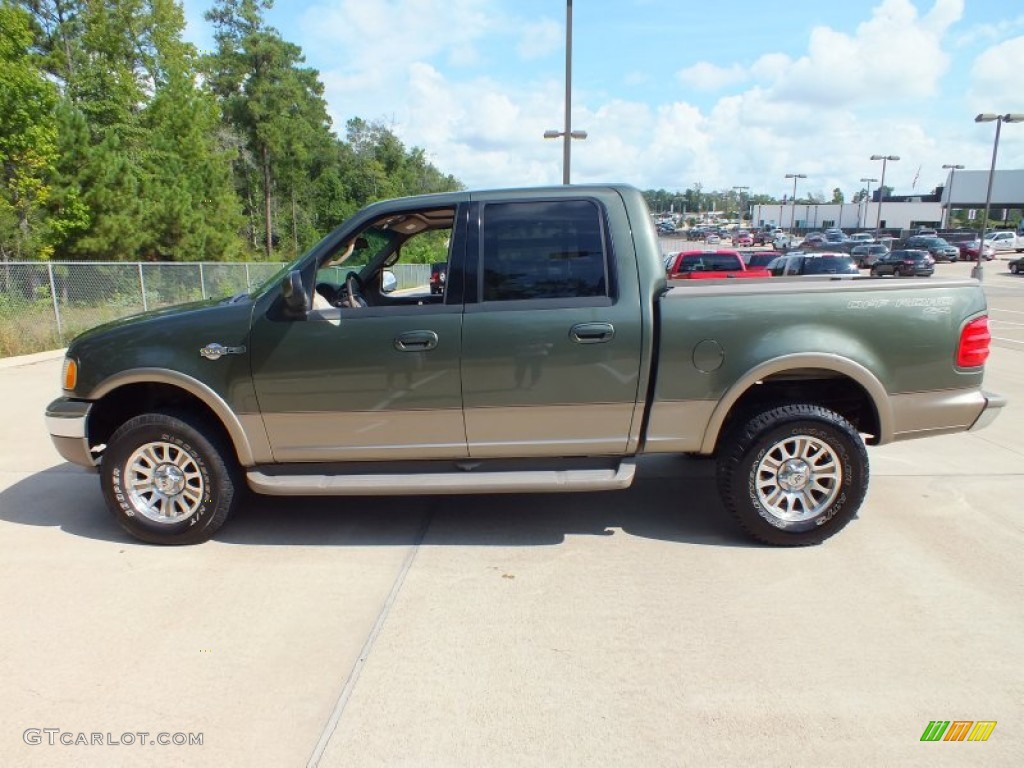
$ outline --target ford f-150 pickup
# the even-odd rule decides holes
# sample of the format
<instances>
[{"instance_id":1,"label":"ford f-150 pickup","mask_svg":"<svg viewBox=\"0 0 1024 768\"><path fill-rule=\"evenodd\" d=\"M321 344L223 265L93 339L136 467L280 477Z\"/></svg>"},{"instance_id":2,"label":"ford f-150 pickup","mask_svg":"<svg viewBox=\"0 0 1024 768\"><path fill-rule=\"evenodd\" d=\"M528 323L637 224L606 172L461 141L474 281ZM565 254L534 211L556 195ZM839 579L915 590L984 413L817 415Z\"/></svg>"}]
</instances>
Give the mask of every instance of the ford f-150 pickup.
<instances>
[{"instance_id":1,"label":"ford f-150 pickup","mask_svg":"<svg viewBox=\"0 0 1024 768\"><path fill-rule=\"evenodd\" d=\"M68 460L97 470L107 504L123 528L144 541L168 544L199 543L214 534L249 490L272 495L440 494L609 490L630 486L640 454L675 453L717 457L717 484L725 507L750 535L775 545L817 544L841 529L859 509L869 486L866 446L980 428L996 415L1004 400L981 389L990 340L983 291L975 280L891 281L866 277L668 281L643 195L628 185L451 193L377 202L357 214L266 284L248 294L143 314L90 330L70 343L62 372L63 396L47 406L46 419L55 447ZM448 264L442 293L400 285L395 276L413 254L418 262Z\"/></svg>"},{"instance_id":2,"label":"ford f-150 pickup","mask_svg":"<svg viewBox=\"0 0 1024 768\"><path fill-rule=\"evenodd\" d=\"M703 251L695 250L679 252L670 262L667 269L667 276L670 280L681 279L706 279L771 277L770 273L765 268L752 268L747 265L737 251L720 249L713 251Z\"/></svg>"}]
</instances>

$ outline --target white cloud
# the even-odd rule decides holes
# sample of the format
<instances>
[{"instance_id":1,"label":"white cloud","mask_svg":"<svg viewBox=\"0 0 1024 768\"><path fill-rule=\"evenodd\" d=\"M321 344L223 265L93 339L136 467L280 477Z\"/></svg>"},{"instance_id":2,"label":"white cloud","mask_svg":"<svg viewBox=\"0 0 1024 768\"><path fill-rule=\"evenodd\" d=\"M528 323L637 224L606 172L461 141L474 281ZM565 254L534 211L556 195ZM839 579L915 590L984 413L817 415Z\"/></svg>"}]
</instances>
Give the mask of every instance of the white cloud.
<instances>
[{"instance_id":1,"label":"white cloud","mask_svg":"<svg viewBox=\"0 0 1024 768\"><path fill-rule=\"evenodd\" d=\"M685 85L701 90L715 91L742 81L747 78L747 71L738 63L726 68L720 67L711 63L702 61L677 73L678 79Z\"/></svg>"},{"instance_id":2,"label":"white cloud","mask_svg":"<svg viewBox=\"0 0 1024 768\"><path fill-rule=\"evenodd\" d=\"M525 59L535 59L544 57L563 50L564 26L550 19L542 19L542 20L525 24L517 50L520 56Z\"/></svg>"},{"instance_id":3,"label":"white cloud","mask_svg":"<svg viewBox=\"0 0 1024 768\"><path fill-rule=\"evenodd\" d=\"M949 67L949 58L943 47L943 34L962 14L962 0L938 0L930 13L919 19L916 7L907 0L885 0L873 10L871 19L859 25L852 36L823 26L812 29L807 53L787 66L778 66L771 88L774 96L782 100L833 106L890 102L895 99L924 99L936 94L940 79Z\"/></svg>"},{"instance_id":4,"label":"white cloud","mask_svg":"<svg viewBox=\"0 0 1024 768\"><path fill-rule=\"evenodd\" d=\"M411 64L441 56L452 62L471 63L477 59L473 49L493 28L494 19L485 12L488 4L486 0L449 0L442 4L429 0L376 0L372 4L361 0L334 0L307 7L301 16L300 25L305 47L314 51L319 61L339 61L339 69L352 79L366 76L371 80L391 80L396 73L404 73Z\"/></svg>"},{"instance_id":5,"label":"white cloud","mask_svg":"<svg viewBox=\"0 0 1024 768\"><path fill-rule=\"evenodd\" d=\"M774 81L782 78L789 70L792 65L792 59L787 55L780 53L770 53L759 57L755 63L751 68L751 74L759 80L766 82Z\"/></svg>"},{"instance_id":6,"label":"white cloud","mask_svg":"<svg viewBox=\"0 0 1024 768\"><path fill-rule=\"evenodd\" d=\"M922 169L917 192L944 181L941 163L960 162L972 167L987 167L992 131L974 132L961 90L955 105L965 114L928 113L953 76L971 76L970 98L986 97L985 110L1024 111L1017 84L1024 69L1024 38L1011 39L980 53L976 61L951 65L951 31L963 14L963 0L934 0L921 10L909 0L881 0L862 24L843 31L819 25L803 41L790 39L776 52L752 52L753 62L721 66L702 61L676 74L694 92L690 99L659 103L663 88L648 101L639 98L659 77L636 63L620 70L634 97L588 91L579 79L574 94L573 128L587 130L590 138L572 143L572 178L576 182L621 180L645 187L683 189L699 181L708 191L742 184L773 195L791 192L785 173L807 173L799 188L827 195L838 186L850 197L860 186L859 177L880 175L880 164L867 160L872 153L895 153L905 159L889 164L886 182L907 193L919 165ZM537 80L522 72L501 81L473 61L488 61L500 40L509 60L560 54L564 29L560 22L532 18L529 23L500 14L488 0L452 0L445 4L423 0L382 0L373 4L351 0L323 0L303 16L304 48L316 50L333 116L340 121L352 115L389 120L404 143L425 148L432 163L474 187L556 183L561 179L561 142L543 140L544 129L560 129L564 82L557 61ZM1015 138L1007 128L999 161L1013 162ZM728 88L736 91L717 99L696 93Z\"/></svg>"},{"instance_id":7,"label":"white cloud","mask_svg":"<svg viewBox=\"0 0 1024 768\"><path fill-rule=\"evenodd\" d=\"M1012 19L1001 19L995 22L975 25L955 37L953 43L957 48L962 48L994 43L1024 28L1024 14Z\"/></svg>"},{"instance_id":8,"label":"white cloud","mask_svg":"<svg viewBox=\"0 0 1024 768\"><path fill-rule=\"evenodd\" d=\"M1024 71L1024 36L1020 36L986 49L975 60L971 72L971 89L970 100L977 112L1024 112L1024 93L1021 89L1021 76Z\"/></svg>"}]
</instances>

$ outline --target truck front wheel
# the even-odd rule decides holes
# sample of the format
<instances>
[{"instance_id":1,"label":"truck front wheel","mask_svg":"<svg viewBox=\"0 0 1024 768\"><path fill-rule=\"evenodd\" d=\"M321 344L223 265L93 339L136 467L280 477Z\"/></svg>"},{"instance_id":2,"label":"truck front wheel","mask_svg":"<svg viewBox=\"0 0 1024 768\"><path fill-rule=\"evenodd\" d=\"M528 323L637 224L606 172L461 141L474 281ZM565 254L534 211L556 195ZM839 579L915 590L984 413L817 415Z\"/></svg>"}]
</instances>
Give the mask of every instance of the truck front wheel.
<instances>
[{"instance_id":1,"label":"truck front wheel","mask_svg":"<svg viewBox=\"0 0 1024 768\"><path fill-rule=\"evenodd\" d=\"M729 434L720 448L717 470L718 487L723 503L744 530L757 539L775 545L796 546L820 543L839 531L853 518L865 498L869 477L867 452L861 437L848 421L834 412L815 405L795 404L777 407L754 416Z\"/></svg>"},{"instance_id":2,"label":"truck front wheel","mask_svg":"<svg viewBox=\"0 0 1024 768\"><path fill-rule=\"evenodd\" d=\"M134 537L150 543L163 544L195 544L209 539L225 522L236 500L236 473L232 457L218 438L182 418L162 413L150 413L134 417L118 428L109 441L101 462L101 485L108 507L121 526Z\"/></svg>"}]
</instances>

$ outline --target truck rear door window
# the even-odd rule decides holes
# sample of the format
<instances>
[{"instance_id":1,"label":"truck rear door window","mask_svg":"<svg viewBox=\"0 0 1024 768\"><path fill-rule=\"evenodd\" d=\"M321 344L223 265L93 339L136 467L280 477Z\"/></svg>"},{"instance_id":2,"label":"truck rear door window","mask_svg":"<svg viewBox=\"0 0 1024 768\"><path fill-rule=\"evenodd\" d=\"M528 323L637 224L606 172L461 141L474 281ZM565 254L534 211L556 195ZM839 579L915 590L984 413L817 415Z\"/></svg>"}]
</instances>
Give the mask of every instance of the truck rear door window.
<instances>
[{"instance_id":1,"label":"truck rear door window","mask_svg":"<svg viewBox=\"0 0 1024 768\"><path fill-rule=\"evenodd\" d=\"M605 297L609 295L608 265L605 251L601 213L597 205L584 199L563 201L498 203L485 206L483 218L483 256L482 295L484 302L589 297Z\"/></svg>"}]
</instances>

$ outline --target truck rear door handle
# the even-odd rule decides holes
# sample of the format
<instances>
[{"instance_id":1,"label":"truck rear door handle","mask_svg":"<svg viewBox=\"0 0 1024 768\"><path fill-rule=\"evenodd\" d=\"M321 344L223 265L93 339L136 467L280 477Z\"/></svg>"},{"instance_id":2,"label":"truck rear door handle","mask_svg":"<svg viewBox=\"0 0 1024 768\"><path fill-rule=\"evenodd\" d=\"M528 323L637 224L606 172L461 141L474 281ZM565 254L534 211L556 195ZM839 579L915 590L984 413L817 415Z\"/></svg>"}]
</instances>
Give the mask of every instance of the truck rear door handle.
<instances>
[{"instance_id":1,"label":"truck rear door handle","mask_svg":"<svg viewBox=\"0 0 1024 768\"><path fill-rule=\"evenodd\" d=\"M614 338L615 332L614 326L610 323L598 322L591 323L583 323L575 325L570 329L570 337L572 341L582 344L591 344L608 342Z\"/></svg>"},{"instance_id":2,"label":"truck rear door handle","mask_svg":"<svg viewBox=\"0 0 1024 768\"><path fill-rule=\"evenodd\" d=\"M394 339L394 346L396 350L405 352L424 351L434 349L438 343L438 336L434 331L424 330L420 330L402 333Z\"/></svg>"}]
</instances>

